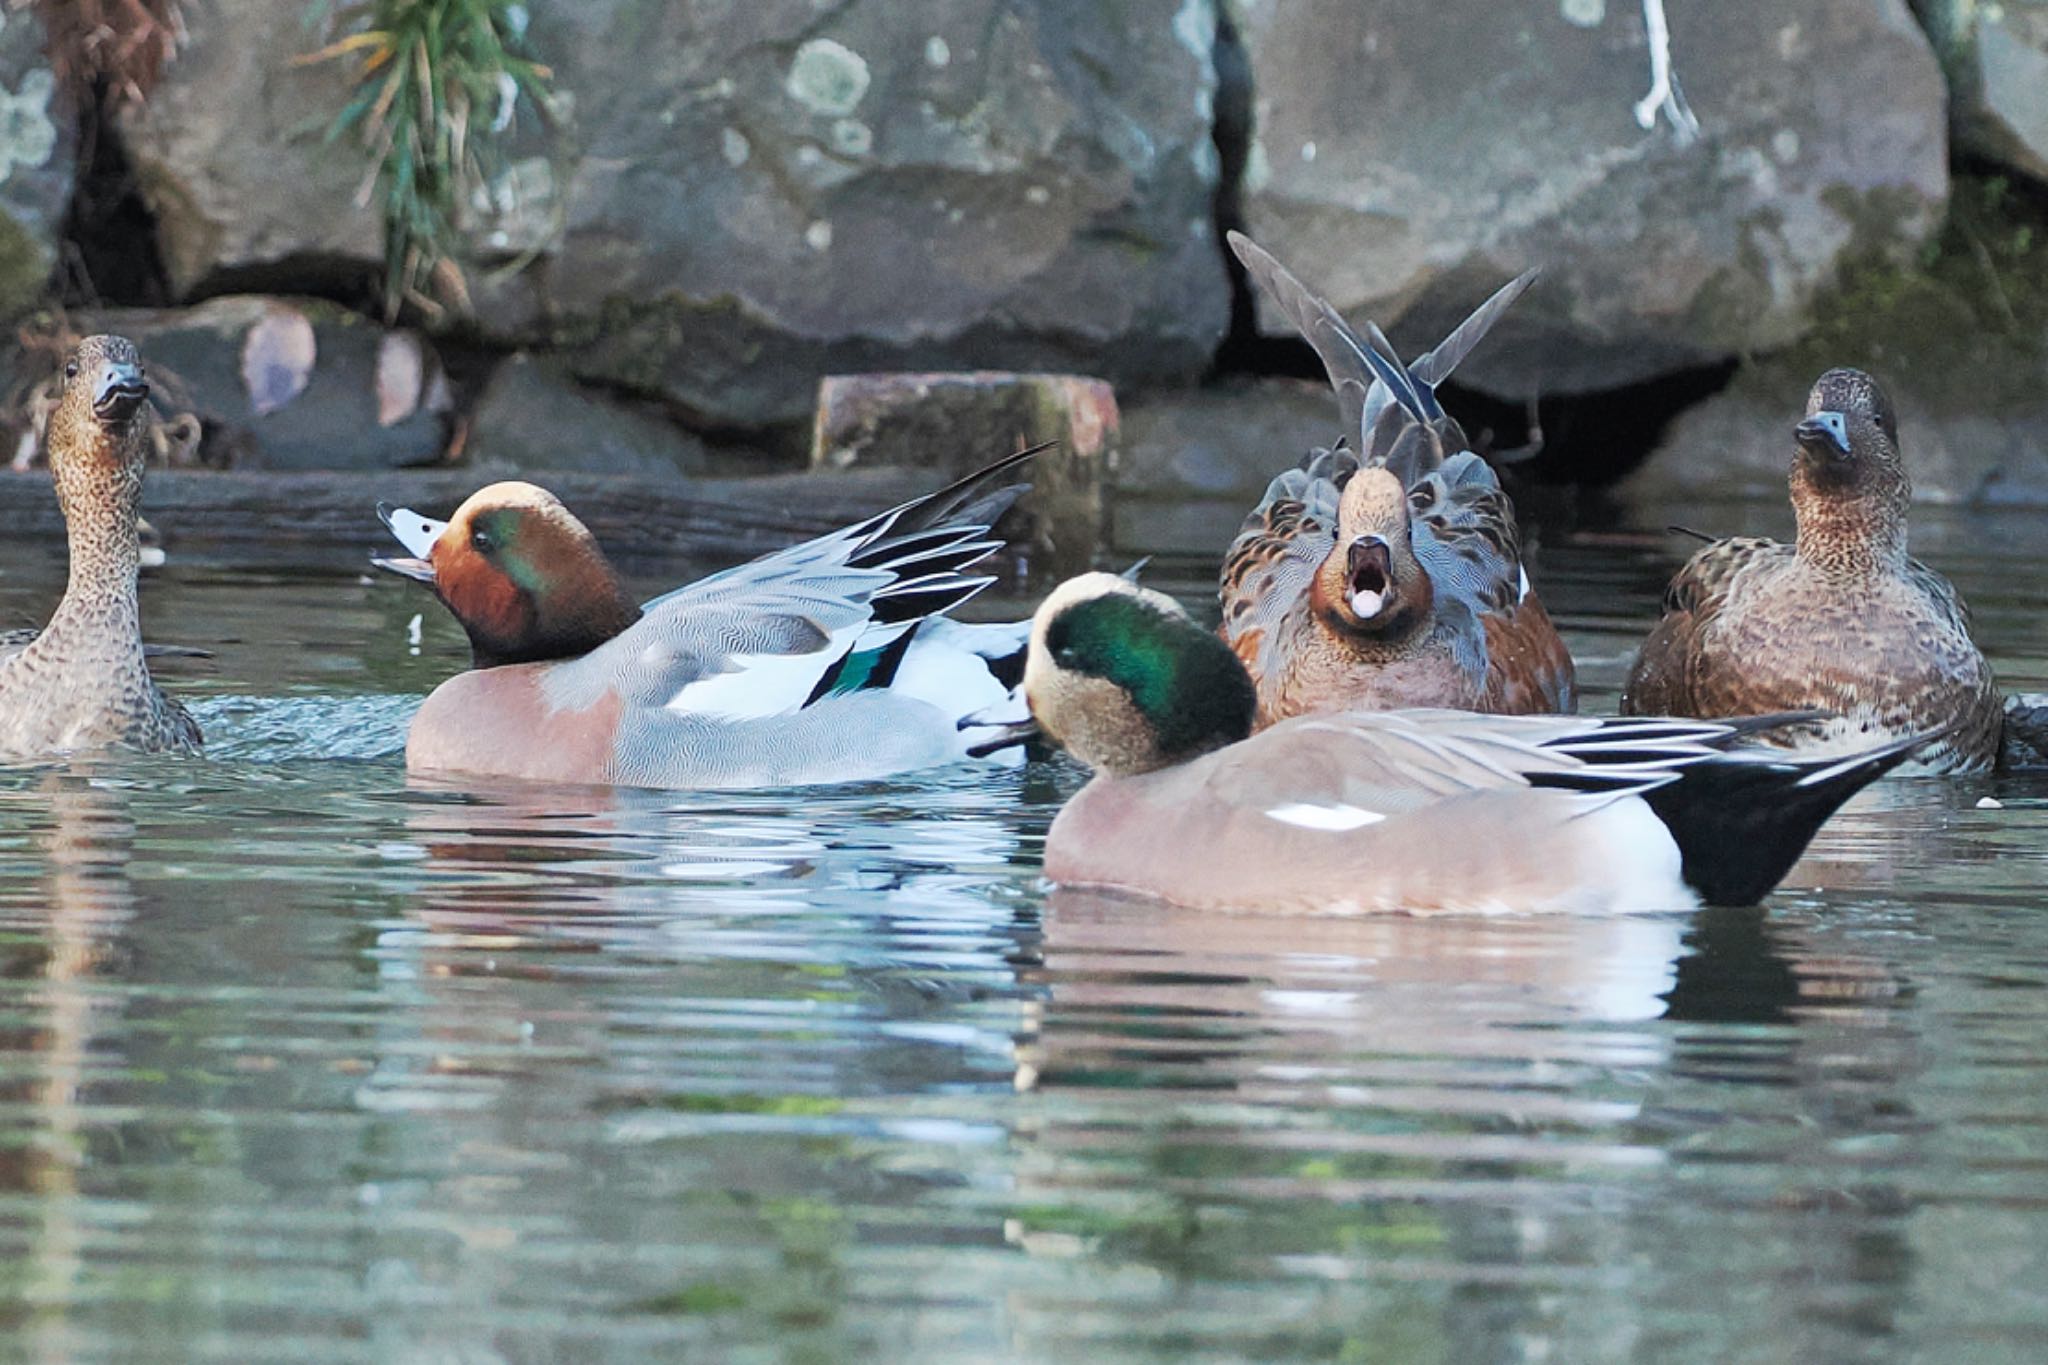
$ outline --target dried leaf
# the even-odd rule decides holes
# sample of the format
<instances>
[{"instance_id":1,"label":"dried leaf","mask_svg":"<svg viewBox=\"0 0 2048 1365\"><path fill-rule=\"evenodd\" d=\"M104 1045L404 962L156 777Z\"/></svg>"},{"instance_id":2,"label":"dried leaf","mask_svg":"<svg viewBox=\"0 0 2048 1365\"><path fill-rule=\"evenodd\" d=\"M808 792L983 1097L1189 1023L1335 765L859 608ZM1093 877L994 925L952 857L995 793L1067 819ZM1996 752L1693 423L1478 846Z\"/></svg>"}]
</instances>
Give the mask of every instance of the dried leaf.
<instances>
[{"instance_id":1,"label":"dried leaf","mask_svg":"<svg viewBox=\"0 0 2048 1365\"><path fill-rule=\"evenodd\" d=\"M316 342L312 324L303 312L285 305L273 305L247 334L242 353L242 377L254 412L261 417L282 408L305 389L316 359Z\"/></svg>"},{"instance_id":2,"label":"dried leaf","mask_svg":"<svg viewBox=\"0 0 2048 1365\"><path fill-rule=\"evenodd\" d=\"M425 367L424 350L417 336L411 332L393 331L385 333L379 345L376 370L376 389L379 426L389 427L409 417L418 409L422 395Z\"/></svg>"}]
</instances>

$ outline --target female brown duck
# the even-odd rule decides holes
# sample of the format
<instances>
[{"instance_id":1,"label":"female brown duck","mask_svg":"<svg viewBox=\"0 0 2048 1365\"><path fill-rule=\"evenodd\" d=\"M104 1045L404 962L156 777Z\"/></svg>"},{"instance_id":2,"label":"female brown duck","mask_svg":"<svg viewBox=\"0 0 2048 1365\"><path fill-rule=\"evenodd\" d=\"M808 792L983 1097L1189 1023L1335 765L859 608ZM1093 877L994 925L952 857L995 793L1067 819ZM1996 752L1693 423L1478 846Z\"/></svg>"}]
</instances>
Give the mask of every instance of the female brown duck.
<instances>
[{"instance_id":1,"label":"female brown duck","mask_svg":"<svg viewBox=\"0 0 2048 1365\"><path fill-rule=\"evenodd\" d=\"M29 759L116 745L147 751L197 752L202 745L199 728L182 706L158 690L146 667L137 604L139 562L138 513L146 447L143 410L149 391L135 346L123 337L93 336L81 342L65 361L60 398L49 420L46 446L69 541L68 589L49 623L28 646L0 660L0 761Z\"/></svg>"},{"instance_id":2,"label":"female brown duck","mask_svg":"<svg viewBox=\"0 0 2048 1365\"><path fill-rule=\"evenodd\" d=\"M1664 615L1638 654L1621 701L1623 713L1718 717L1807 709L1831 712L1833 720L1774 731L1767 739L1810 753L1847 753L1890 737L1945 731L1917 757L1925 771L1966 773L1989 770L1998 755L2002 714L1991 671L1969 634L1967 611L1950 581L1908 556L1906 516L1911 495L1891 403L1869 374L1847 368L1828 371L1815 385L1797 427L1790 483L1798 534L1792 546L1761 538L1722 539L1701 550L1673 579L1665 595Z\"/></svg>"}]
</instances>

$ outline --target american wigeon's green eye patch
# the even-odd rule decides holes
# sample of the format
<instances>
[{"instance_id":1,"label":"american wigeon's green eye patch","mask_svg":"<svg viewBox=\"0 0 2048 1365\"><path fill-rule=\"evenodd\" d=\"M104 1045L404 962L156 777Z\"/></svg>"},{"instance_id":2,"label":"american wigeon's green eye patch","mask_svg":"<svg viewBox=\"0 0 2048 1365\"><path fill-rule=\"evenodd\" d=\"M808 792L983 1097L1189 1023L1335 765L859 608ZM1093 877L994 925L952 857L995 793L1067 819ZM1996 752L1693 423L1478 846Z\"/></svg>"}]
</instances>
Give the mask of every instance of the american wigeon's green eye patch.
<instances>
[{"instance_id":1,"label":"american wigeon's green eye patch","mask_svg":"<svg viewBox=\"0 0 2048 1365\"><path fill-rule=\"evenodd\" d=\"M480 553L489 554L507 547L513 541L519 522L518 508L499 508L479 513L472 518L470 532L470 545Z\"/></svg>"},{"instance_id":2,"label":"american wigeon's green eye patch","mask_svg":"<svg viewBox=\"0 0 2048 1365\"><path fill-rule=\"evenodd\" d=\"M1185 648L1179 623L1133 596L1111 595L1078 603L1055 618L1048 627L1045 645L1056 663L1064 669L1109 680L1130 693L1142 709L1150 712L1168 703L1179 653Z\"/></svg>"},{"instance_id":3,"label":"american wigeon's green eye patch","mask_svg":"<svg viewBox=\"0 0 2048 1365\"><path fill-rule=\"evenodd\" d=\"M1109 681L1124 691L1157 733L1162 753L1196 752L1248 735L1256 701L1248 675L1229 647L1185 618L1164 612L1135 596L1118 593L1087 599L1066 609L1048 623L1044 647L1060 669Z\"/></svg>"}]
</instances>

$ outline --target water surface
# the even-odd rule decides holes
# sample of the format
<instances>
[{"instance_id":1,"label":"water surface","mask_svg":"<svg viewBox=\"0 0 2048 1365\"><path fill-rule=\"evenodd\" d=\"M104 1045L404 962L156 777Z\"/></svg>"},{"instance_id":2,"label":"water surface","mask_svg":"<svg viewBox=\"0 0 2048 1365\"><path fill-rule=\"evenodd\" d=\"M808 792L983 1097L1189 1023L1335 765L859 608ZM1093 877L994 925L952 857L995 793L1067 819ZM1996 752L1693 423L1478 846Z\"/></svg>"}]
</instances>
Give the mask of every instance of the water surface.
<instances>
[{"instance_id":1,"label":"water surface","mask_svg":"<svg viewBox=\"0 0 2048 1365\"><path fill-rule=\"evenodd\" d=\"M1840 816L1765 910L1625 919L1288 921L1185 913L1044 891L1036 878L1045 826L1079 777L1064 767L942 773L869 787L726 796L407 781L396 755L417 696L461 664L460 636L425 596L321 554L253 570L180 557L144 587L150 633L219 652L174 676L211 730L213 757L0 772L0 1308L8 1356L47 1361L941 1360L1862 1361L2039 1359L2048 1307L2048 785L2026 779L1892 782ZM1606 710L1680 543L1549 534L1537 578L1584 666L1589 706ZM1960 580L2002 678L2048 688L2039 520L1922 515L1915 545ZM0 627L36 620L62 584L55 546L0 546ZM1168 557L1154 578L1199 597L1203 564ZM1775 528L1780 508L1732 508L1711 530ZM685 576L679 564L642 566L649 591Z\"/></svg>"}]
</instances>

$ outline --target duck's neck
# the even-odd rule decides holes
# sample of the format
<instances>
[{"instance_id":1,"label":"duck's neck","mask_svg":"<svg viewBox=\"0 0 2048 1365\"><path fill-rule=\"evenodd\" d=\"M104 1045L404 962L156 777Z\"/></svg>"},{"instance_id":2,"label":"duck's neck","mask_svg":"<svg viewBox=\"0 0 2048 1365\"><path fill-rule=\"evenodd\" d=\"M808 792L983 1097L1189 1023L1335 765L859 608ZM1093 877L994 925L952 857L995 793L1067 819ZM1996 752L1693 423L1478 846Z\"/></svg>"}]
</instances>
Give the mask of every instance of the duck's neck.
<instances>
[{"instance_id":1,"label":"duck's neck","mask_svg":"<svg viewBox=\"0 0 2048 1365\"><path fill-rule=\"evenodd\" d=\"M56 472L55 481L68 532L69 574L65 595L43 636L54 643L82 638L93 641L92 656L102 664L131 661L140 669L142 656L137 598L139 563L138 522L141 480L138 461L68 461Z\"/></svg>"},{"instance_id":2,"label":"duck's neck","mask_svg":"<svg viewBox=\"0 0 2048 1365\"><path fill-rule=\"evenodd\" d=\"M1898 571L1907 561L1907 531L1902 497L1828 497L1795 488L1793 501L1797 526L1796 553L1802 561L1833 578L1852 579L1882 576Z\"/></svg>"}]
</instances>

